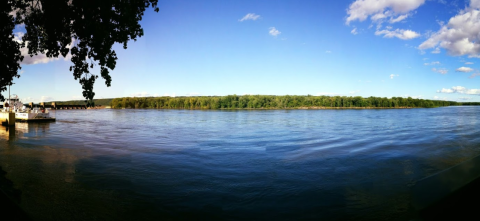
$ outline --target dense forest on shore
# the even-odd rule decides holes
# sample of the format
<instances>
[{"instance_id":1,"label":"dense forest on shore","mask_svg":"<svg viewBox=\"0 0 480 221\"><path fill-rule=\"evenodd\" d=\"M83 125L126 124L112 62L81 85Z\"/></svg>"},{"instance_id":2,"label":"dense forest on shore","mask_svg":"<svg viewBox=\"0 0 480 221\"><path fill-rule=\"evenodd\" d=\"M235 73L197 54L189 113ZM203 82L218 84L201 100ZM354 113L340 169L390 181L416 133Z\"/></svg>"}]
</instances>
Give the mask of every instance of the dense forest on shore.
<instances>
[{"instance_id":1,"label":"dense forest on shore","mask_svg":"<svg viewBox=\"0 0 480 221\"><path fill-rule=\"evenodd\" d=\"M287 95L283 96L265 95L244 95L242 96L232 95L226 96L205 96L183 97L132 97L116 98L112 100L110 106L113 108L142 108L165 109L277 109L324 108L405 108L428 107L439 107L444 106L463 105L461 103L450 101L431 100L396 97L389 98L375 97L370 97L366 98L358 96L353 97L341 96L293 96Z\"/></svg>"}]
</instances>

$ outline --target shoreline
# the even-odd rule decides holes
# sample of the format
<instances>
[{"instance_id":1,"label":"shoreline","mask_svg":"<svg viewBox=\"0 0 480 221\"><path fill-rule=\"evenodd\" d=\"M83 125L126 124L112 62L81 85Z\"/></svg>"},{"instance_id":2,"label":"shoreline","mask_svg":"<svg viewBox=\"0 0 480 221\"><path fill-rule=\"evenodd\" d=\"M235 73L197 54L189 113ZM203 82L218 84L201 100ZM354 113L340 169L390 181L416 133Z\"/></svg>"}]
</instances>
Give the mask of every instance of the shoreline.
<instances>
[{"instance_id":1,"label":"shoreline","mask_svg":"<svg viewBox=\"0 0 480 221\"><path fill-rule=\"evenodd\" d=\"M297 107L293 108L219 108L215 109L203 108L94 108L97 109L128 109L149 110L153 109L164 110L325 110L346 109L407 109L428 108L439 108L437 107Z\"/></svg>"}]
</instances>

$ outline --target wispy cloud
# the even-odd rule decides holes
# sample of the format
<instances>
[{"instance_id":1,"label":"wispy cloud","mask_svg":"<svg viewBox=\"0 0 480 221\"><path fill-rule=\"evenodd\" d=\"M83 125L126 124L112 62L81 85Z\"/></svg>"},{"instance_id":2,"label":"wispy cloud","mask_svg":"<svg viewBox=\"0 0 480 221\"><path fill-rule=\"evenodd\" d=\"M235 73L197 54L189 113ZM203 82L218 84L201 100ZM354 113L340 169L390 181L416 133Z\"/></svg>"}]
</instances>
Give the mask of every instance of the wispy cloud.
<instances>
[{"instance_id":1,"label":"wispy cloud","mask_svg":"<svg viewBox=\"0 0 480 221\"><path fill-rule=\"evenodd\" d=\"M25 103L34 102L34 99L31 97L22 97L24 98L20 98L21 102L25 104Z\"/></svg>"},{"instance_id":2,"label":"wispy cloud","mask_svg":"<svg viewBox=\"0 0 480 221\"><path fill-rule=\"evenodd\" d=\"M475 63L472 62L465 62L466 65L471 65Z\"/></svg>"},{"instance_id":3,"label":"wispy cloud","mask_svg":"<svg viewBox=\"0 0 480 221\"><path fill-rule=\"evenodd\" d=\"M432 68L432 71L439 73L443 75L448 73L448 70L444 68L436 69L438 68Z\"/></svg>"},{"instance_id":4,"label":"wispy cloud","mask_svg":"<svg viewBox=\"0 0 480 221\"><path fill-rule=\"evenodd\" d=\"M405 19L410 15L408 14L403 14L405 15L401 15L395 18L391 17L389 21L389 23L394 23L399 22Z\"/></svg>"},{"instance_id":5,"label":"wispy cloud","mask_svg":"<svg viewBox=\"0 0 480 221\"><path fill-rule=\"evenodd\" d=\"M326 53L333 53L329 50L328 50L326 51L324 52Z\"/></svg>"},{"instance_id":6,"label":"wispy cloud","mask_svg":"<svg viewBox=\"0 0 480 221\"><path fill-rule=\"evenodd\" d=\"M390 38L396 37L397 38L404 40L408 40L420 37L420 34L411 30L398 29L391 31L393 30L389 30L385 29L386 30L379 30L375 31L375 35L383 35L383 37Z\"/></svg>"},{"instance_id":7,"label":"wispy cloud","mask_svg":"<svg viewBox=\"0 0 480 221\"><path fill-rule=\"evenodd\" d=\"M439 47L436 47L435 50L431 51L432 54L437 54L441 53L441 51Z\"/></svg>"},{"instance_id":8,"label":"wispy cloud","mask_svg":"<svg viewBox=\"0 0 480 221\"><path fill-rule=\"evenodd\" d=\"M398 75L392 74L390 75L390 79L394 79L392 78L397 77L400 75L396 74Z\"/></svg>"},{"instance_id":9,"label":"wispy cloud","mask_svg":"<svg viewBox=\"0 0 480 221\"><path fill-rule=\"evenodd\" d=\"M470 100L473 98L471 97L459 97L458 100L467 101L465 100Z\"/></svg>"},{"instance_id":10,"label":"wispy cloud","mask_svg":"<svg viewBox=\"0 0 480 221\"><path fill-rule=\"evenodd\" d=\"M45 102L54 100L54 98L50 96L41 96L40 101L41 102Z\"/></svg>"},{"instance_id":11,"label":"wispy cloud","mask_svg":"<svg viewBox=\"0 0 480 221\"><path fill-rule=\"evenodd\" d=\"M351 34L355 35L358 34L357 29L358 28L355 28L351 30Z\"/></svg>"},{"instance_id":12,"label":"wispy cloud","mask_svg":"<svg viewBox=\"0 0 480 221\"><path fill-rule=\"evenodd\" d=\"M442 100L446 101L448 99L446 97L442 97L434 96L433 99L436 100Z\"/></svg>"},{"instance_id":13,"label":"wispy cloud","mask_svg":"<svg viewBox=\"0 0 480 221\"><path fill-rule=\"evenodd\" d=\"M472 79L476 77L476 76L480 76L480 73L474 73L470 76L468 77L471 79Z\"/></svg>"},{"instance_id":14,"label":"wispy cloud","mask_svg":"<svg viewBox=\"0 0 480 221\"><path fill-rule=\"evenodd\" d=\"M438 61L433 61L435 62L425 63L423 64L425 65L438 65L441 63Z\"/></svg>"},{"instance_id":15,"label":"wispy cloud","mask_svg":"<svg viewBox=\"0 0 480 221\"><path fill-rule=\"evenodd\" d=\"M335 93L324 92L320 92L315 95L320 96L338 96L341 94Z\"/></svg>"},{"instance_id":16,"label":"wispy cloud","mask_svg":"<svg viewBox=\"0 0 480 221\"><path fill-rule=\"evenodd\" d=\"M248 13L248 14L243 17L244 18L239 19L240 23L241 22L248 20L256 20L260 18L260 15L256 15L255 13Z\"/></svg>"},{"instance_id":17,"label":"wispy cloud","mask_svg":"<svg viewBox=\"0 0 480 221\"><path fill-rule=\"evenodd\" d=\"M144 91L145 92L139 92L131 94L131 97L151 97L153 96L149 93Z\"/></svg>"},{"instance_id":18,"label":"wispy cloud","mask_svg":"<svg viewBox=\"0 0 480 221\"><path fill-rule=\"evenodd\" d=\"M276 37L277 36L282 33L274 27L270 27L269 30L269 34Z\"/></svg>"}]
</instances>

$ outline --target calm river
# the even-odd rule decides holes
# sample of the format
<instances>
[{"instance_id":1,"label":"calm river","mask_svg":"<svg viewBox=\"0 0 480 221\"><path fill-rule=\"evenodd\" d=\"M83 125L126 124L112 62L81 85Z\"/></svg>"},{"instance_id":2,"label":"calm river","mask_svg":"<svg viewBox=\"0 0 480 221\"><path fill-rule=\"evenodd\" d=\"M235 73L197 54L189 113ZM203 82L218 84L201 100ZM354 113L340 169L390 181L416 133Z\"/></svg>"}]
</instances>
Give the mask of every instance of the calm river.
<instances>
[{"instance_id":1,"label":"calm river","mask_svg":"<svg viewBox=\"0 0 480 221\"><path fill-rule=\"evenodd\" d=\"M412 216L410 188L418 181L480 154L480 107L446 107L427 109L357 110L246 110L224 111L180 110L68 110L56 111L57 122L47 123L17 123L15 130L6 131L6 127L0 127L0 166L4 172L0 186L35 220L189 220L198 218L208 220L344 220L408 220Z\"/></svg>"}]
</instances>

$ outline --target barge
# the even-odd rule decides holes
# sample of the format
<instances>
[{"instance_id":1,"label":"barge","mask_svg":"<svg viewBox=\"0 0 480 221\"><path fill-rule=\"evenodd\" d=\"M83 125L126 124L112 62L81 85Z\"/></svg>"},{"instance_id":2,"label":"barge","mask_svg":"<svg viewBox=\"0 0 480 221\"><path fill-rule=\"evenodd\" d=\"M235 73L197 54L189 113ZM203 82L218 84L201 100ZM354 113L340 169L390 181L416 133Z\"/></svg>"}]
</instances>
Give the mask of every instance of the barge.
<instances>
[{"instance_id":1,"label":"barge","mask_svg":"<svg viewBox=\"0 0 480 221\"><path fill-rule=\"evenodd\" d=\"M51 109L43 108L26 108L23 104L18 97L19 96L14 95L13 98L7 99L4 103L2 112L11 112L15 113L15 121L29 122L36 121L55 121L56 119L53 112L52 114L50 110Z\"/></svg>"}]
</instances>

